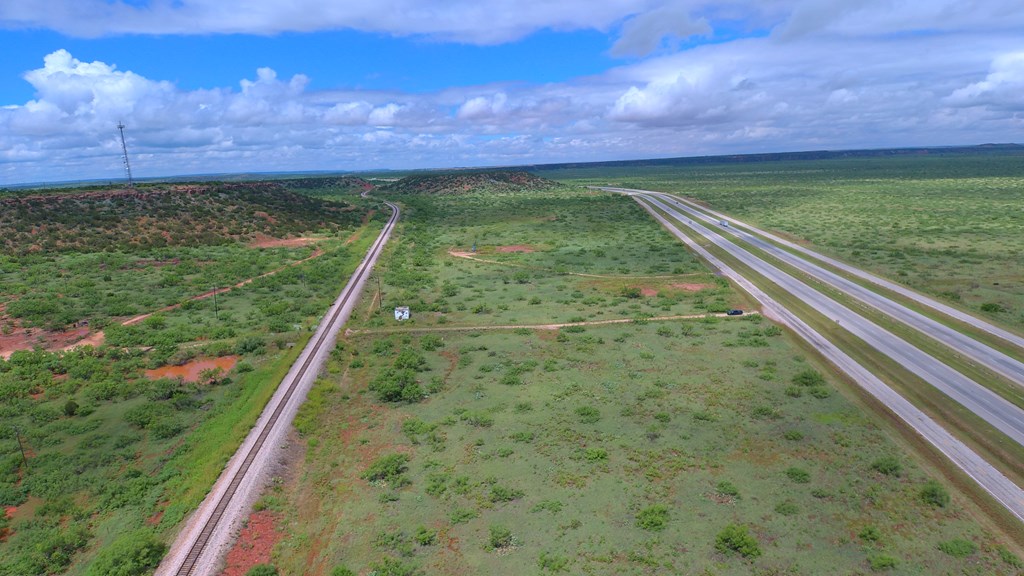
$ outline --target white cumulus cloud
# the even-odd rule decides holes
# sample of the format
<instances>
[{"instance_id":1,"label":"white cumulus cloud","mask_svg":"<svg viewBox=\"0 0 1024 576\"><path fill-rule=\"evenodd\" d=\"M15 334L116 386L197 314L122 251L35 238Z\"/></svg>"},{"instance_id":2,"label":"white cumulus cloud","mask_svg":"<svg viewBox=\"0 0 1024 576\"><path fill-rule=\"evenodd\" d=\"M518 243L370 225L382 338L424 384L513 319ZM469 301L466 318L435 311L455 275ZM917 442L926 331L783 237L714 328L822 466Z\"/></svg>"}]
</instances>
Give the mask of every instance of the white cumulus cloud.
<instances>
[{"instance_id":1,"label":"white cumulus cloud","mask_svg":"<svg viewBox=\"0 0 1024 576\"><path fill-rule=\"evenodd\" d=\"M437 2L382 0L383 4L299 0L295 2L178 0L128 4L117 0L38 0L34 2L0 2L0 27L47 27L73 34L276 32L292 30L345 28L446 41L489 43L509 41L540 30L604 30L612 55L645 56L591 75L546 83L514 81L451 87L432 92L317 89L303 73L283 78L270 68L258 68L249 79L226 78L215 88L187 90L162 78L148 78L107 62L83 62L64 50L40 56L41 66L22 75L35 91L30 100L0 107L0 183L121 176L116 123L124 120L134 167L141 176L203 172L435 167L598 160L786 150L1019 141L1024 121L1024 49L1019 32L1024 26L1019 0L955 1L866 0L862 4L827 0L742 0L728 4L697 0L524 1L492 0ZM681 40L696 35L710 40L681 50ZM738 38L719 37L724 29Z\"/></svg>"},{"instance_id":2,"label":"white cumulus cloud","mask_svg":"<svg viewBox=\"0 0 1024 576\"><path fill-rule=\"evenodd\" d=\"M950 103L960 106L988 106L1010 110L1024 111L1024 51L1000 55L994 59L989 72L985 79L957 89L947 99Z\"/></svg>"}]
</instances>

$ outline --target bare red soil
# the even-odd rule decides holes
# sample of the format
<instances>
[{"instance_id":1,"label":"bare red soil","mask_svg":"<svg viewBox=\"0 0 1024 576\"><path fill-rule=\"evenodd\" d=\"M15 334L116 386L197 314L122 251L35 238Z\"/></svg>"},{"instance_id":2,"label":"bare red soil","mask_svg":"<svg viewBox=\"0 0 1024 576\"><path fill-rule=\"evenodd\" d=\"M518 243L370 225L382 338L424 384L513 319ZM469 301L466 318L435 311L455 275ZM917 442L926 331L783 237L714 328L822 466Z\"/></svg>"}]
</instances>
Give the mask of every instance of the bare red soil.
<instances>
[{"instance_id":1,"label":"bare red soil","mask_svg":"<svg viewBox=\"0 0 1024 576\"><path fill-rule=\"evenodd\" d=\"M243 576L254 566L260 564L270 564L272 548L283 538L284 534L277 525L279 519L277 515L265 510L252 513L234 545L228 553L226 559L226 566L220 576Z\"/></svg>"},{"instance_id":2,"label":"bare red soil","mask_svg":"<svg viewBox=\"0 0 1024 576\"><path fill-rule=\"evenodd\" d=\"M671 288L695 292L714 287L715 286L707 284L691 283L676 283L670 285Z\"/></svg>"},{"instance_id":3,"label":"bare red soil","mask_svg":"<svg viewBox=\"0 0 1024 576\"><path fill-rule=\"evenodd\" d=\"M68 346L79 344L89 333L89 327L82 327L60 332L51 332L36 328L24 328L14 323L14 329L8 334L0 334L0 357L7 359L16 350L30 350L37 346L50 350L55 349L62 349Z\"/></svg>"}]
</instances>

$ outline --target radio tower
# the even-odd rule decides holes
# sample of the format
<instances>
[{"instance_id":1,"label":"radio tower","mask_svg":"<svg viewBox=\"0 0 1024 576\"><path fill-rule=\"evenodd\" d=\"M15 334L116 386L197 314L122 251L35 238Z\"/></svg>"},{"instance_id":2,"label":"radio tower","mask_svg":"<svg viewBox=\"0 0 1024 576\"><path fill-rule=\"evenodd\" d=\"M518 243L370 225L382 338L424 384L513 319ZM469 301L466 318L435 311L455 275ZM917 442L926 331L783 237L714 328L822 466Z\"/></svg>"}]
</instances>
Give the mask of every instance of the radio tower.
<instances>
[{"instance_id":1,"label":"radio tower","mask_svg":"<svg viewBox=\"0 0 1024 576\"><path fill-rule=\"evenodd\" d=\"M119 129L123 154L123 160L127 176L129 189L134 187L125 140L123 131L125 127L120 121L117 127Z\"/></svg>"}]
</instances>

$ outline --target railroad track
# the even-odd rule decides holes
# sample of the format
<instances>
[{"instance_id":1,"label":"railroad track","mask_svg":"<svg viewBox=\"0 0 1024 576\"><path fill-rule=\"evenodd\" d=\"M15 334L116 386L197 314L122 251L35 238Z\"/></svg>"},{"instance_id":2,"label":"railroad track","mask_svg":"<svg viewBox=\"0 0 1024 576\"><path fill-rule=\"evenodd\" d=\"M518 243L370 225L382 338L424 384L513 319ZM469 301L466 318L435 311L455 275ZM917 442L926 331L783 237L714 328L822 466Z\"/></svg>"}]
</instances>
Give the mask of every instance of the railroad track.
<instances>
[{"instance_id":1,"label":"railroad track","mask_svg":"<svg viewBox=\"0 0 1024 576\"><path fill-rule=\"evenodd\" d=\"M234 523L238 514L230 514L234 504L251 499L242 487L248 481L253 482L251 474L260 475L260 457L267 446L269 439L280 434L291 424L297 406L292 406L291 401L299 389L314 377L323 361L322 351L325 344L331 343L348 317L352 307L399 217L400 211L396 205L386 202L393 212L384 228L332 306L317 332L300 357L301 362L288 373L258 422L259 431L254 440L247 439L238 450L245 453L239 464L229 463L208 496L199 509L179 535L171 550L157 571L158 576L190 576L203 574L216 565L218 558L208 558L213 551L209 545L216 535L220 536Z\"/></svg>"}]
</instances>

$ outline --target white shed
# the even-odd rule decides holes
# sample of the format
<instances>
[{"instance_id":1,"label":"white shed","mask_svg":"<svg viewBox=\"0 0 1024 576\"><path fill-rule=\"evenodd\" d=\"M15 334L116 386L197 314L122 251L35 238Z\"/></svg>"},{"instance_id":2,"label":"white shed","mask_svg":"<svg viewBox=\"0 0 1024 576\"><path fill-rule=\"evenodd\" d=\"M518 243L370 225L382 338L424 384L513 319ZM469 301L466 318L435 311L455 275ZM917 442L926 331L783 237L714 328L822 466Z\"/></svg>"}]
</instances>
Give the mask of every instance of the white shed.
<instances>
[{"instance_id":1,"label":"white shed","mask_svg":"<svg viewBox=\"0 0 1024 576\"><path fill-rule=\"evenodd\" d=\"M410 316L410 310L408 306L402 306L394 308L394 316L397 321L401 321L408 320Z\"/></svg>"}]
</instances>

